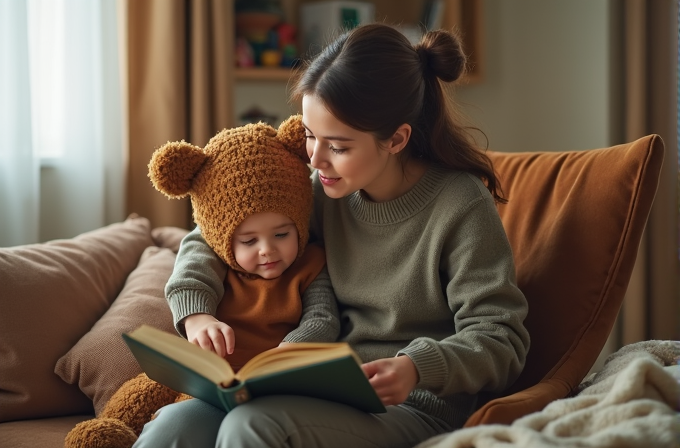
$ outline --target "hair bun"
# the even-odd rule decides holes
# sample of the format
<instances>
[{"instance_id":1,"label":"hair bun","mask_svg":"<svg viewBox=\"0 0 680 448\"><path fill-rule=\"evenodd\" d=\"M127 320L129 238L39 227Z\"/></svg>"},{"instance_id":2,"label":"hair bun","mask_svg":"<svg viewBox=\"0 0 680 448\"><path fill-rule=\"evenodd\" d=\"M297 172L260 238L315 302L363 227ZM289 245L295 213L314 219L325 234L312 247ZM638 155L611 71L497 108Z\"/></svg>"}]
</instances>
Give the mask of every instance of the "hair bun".
<instances>
[{"instance_id":1,"label":"hair bun","mask_svg":"<svg viewBox=\"0 0 680 448\"><path fill-rule=\"evenodd\" d=\"M436 30L425 33L422 38L420 43L414 47L425 69L430 71L440 79L446 82L451 82L459 79L466 70L467 58L463 51L462 44L459 36L451 32L443 30Z\"/></svg>"}]
</instances>

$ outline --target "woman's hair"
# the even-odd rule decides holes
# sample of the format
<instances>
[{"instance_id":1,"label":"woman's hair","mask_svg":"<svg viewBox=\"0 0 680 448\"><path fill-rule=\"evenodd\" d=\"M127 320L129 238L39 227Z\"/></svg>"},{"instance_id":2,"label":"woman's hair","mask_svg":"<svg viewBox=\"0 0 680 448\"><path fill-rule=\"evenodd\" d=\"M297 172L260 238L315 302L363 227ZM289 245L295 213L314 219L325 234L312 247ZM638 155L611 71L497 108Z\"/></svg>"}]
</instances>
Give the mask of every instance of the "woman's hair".
<instances>
[{"instance_id":1,"label":"woman's hair","mask_svg":"<svg viewBox=\"0 0 680 448\"><path fill-rule=\"evenodd\" d=\"M291 99L299 100L306 95L316 96L335 117L352 128L373 134L377 140L383 141L393 136L399 126L407 122L412 128L410 140L401 157L415 157L434 165L469 172L483 180L497 202L505 202L490 159L475 143L471 132L478 129L459 124L442 84L457 81L465 71L467 60L458 37L453 33L439 30L427 32L415 47L399 30L388 25L375 23L360 26L341 35L311 61L293 86Z\"/></svg>"}]
</instances>

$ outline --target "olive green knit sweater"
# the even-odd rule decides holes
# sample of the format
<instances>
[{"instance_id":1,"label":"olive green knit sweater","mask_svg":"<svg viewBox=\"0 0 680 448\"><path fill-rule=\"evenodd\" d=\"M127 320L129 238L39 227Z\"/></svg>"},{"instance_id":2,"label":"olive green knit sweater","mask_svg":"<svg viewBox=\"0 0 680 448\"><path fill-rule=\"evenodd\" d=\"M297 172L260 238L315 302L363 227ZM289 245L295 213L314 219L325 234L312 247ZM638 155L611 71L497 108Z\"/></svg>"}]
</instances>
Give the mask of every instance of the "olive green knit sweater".
<instances>
[{"instance_id":1,"label":"olive green knit sweater","mask_svg":"<svg viewBox=\"0 0 680 448\"><path fill-rule=\"evenodd\" d=\"M526 299L516 285L512 253L492 197L479 179L468 174L431 168L409 192L394 200L382 203L370 202L359 191L341 199L331 199L324 194L317 176L313 175L315 204L311 227L313 240L322 241L326 248L327 266L340 311L341 339L350 343L364 361L399 355L408 355L418 368L419 382L405 404L443 420L454 427L461 427L476 404L475 395L480 391L500 391L512 383L523 368L530 338L523 324L528 309ZM194 233L191 249L183 252L184 264L202 263L202 276L189 285L182 271L175 270L166 289L170 304L204 300L206 296L221 297L221 293L200 291L221 287L219 261Z\"/></svg>"}]
</instances>

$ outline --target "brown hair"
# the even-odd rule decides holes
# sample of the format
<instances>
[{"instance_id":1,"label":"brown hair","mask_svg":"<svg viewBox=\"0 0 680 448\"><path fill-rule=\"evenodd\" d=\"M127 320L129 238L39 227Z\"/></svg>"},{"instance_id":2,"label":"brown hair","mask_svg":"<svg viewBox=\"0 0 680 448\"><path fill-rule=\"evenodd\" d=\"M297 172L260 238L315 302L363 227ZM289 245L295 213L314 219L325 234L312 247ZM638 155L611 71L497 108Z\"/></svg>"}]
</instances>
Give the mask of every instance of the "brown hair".
<instances>
[{"instance_id":1,"label":"brown hair","mask_svg":"<svg viewBox=\"0 0 680 448\"><path fill-rule=\"evenodd\" d=\"M458 36L450 32L439 30L425 33L419 44L413 46L402 33L388 25L375 23L360 26L341 35L310 62L292 87L292 99L299 100L306 95L313 95L320 99L335 117L352 128L373 134L377 140L385 140L391 137L401 124L408 123L412 129L410 141L402 153L402 157L416 157L434 165L469 172L483 180L497 202L505 202L491 160L474 142L471 132L479 129L462 125L450 106L443 84L458 80L465 71L467 59Z\"/></svg>"}]
</instances>

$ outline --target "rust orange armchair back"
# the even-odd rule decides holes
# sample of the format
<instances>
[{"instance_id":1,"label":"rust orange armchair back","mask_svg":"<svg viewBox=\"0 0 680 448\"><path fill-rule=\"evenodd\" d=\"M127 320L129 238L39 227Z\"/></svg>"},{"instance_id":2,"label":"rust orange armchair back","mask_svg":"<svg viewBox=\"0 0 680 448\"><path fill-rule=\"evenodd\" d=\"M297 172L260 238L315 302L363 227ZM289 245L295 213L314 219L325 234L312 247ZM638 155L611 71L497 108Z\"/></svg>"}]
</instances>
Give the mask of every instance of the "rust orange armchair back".
<instances>
[{"instance_id":1,"label":"rust orange armchair back","mask_svg":"<svg viewBox=\"0 0 680 448\"><path fill-rule=\"evenodd\" d=\"M615 322L632 272L641 238L655 195L664 154L664 143L658 135L651 135L627 144L585 151L508 153L490 152L509 204L499 205L499 211L515 255L518 283L530 303L526 322L531 338L531 346L524 371L505 396L492 399L471 416L465 426L487 423L508 424L522 416L540 410L553 400L566 397L577 387L595 362Z\"/></svg>"}]
</instances>

